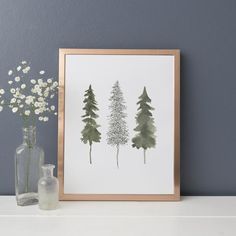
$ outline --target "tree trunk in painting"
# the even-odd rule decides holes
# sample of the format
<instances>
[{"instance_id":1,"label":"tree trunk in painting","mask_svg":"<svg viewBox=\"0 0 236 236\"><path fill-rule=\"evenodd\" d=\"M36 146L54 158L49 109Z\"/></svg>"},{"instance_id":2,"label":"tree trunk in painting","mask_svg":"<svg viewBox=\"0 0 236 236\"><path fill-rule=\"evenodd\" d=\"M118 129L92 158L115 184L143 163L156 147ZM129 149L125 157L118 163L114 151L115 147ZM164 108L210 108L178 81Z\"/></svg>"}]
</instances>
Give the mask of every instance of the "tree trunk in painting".
<instances>
[{"instance_id":1,"label":"tree trunk in painting","mask_svg":"<svg viewBox=\"0 0 236 236\"><path fill-rule=\"evenodd\" d=\"M117 150L116 156L117 164L117 168L119 168L119 145L116 146Z\"/></svg>"},{"instance_id":2,"label":"tree trunk in painting","mask_svg":"<svg viewBox=\"0 0 236 236\"><path fill-rule=\"evenodd\" d=\"M92 143L90 146L89 155L89 159L91 165L92 163L92 155L91 157L92 149Z\"/></svg>"}]
</instances>

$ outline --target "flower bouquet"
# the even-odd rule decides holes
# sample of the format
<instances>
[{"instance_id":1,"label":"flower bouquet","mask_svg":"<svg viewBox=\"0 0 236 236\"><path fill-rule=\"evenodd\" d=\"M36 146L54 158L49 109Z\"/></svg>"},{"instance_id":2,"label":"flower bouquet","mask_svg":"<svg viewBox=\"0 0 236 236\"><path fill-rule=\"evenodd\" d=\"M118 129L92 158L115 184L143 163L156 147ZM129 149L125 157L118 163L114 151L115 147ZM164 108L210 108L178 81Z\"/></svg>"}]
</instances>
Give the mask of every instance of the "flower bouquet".
<instances>
[{"instance_id":1,"label":"flower bouquet","mask_svg":"<svg viewBox=\"0 0 236 236\"><path fill-rule=\"evenodd\" d=\"M10 79L8 82L9 87L6 89L0 88L0 112L5 108L9 108L13 113L18 115L22 118L23 124L23 143L16 149L15 158L15 187L17 204L22 206L34 204L38 202L38 196L37 191L38 181L41 176L41 167L44 163L44 150L36 145L36 121L47 122L49 119L50 114L57 115L56 109L55 105L50 104L57 93L58 87L58 83L51 78L45 78L45 71L43 70L39 71L36 76L32 76L30 64L23 60L16 68L8 71Z\"/></svg>"}]
</instances>

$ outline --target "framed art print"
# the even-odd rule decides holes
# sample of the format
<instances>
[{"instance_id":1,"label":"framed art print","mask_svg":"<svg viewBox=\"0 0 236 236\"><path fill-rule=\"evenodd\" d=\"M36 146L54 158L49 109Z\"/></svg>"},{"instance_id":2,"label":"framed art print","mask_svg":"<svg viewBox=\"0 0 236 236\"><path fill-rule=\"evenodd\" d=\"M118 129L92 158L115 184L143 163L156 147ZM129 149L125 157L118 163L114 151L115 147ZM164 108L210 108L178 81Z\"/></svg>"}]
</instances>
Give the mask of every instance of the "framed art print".
<instances>
[{"instance_id":1,"label":"framed art print","mask_svg":"<svg viewBox=\"0 0 236 236\"><path fill-rule=\"evenodd\" d=\"M163 50L151 49L145 50L127 49L59 49L59 121L58 144L58 176L60 184L60 200L179 200L180 196L179 163L179 141L180 71L180 50Z\"/></svg>"}]
</instances>

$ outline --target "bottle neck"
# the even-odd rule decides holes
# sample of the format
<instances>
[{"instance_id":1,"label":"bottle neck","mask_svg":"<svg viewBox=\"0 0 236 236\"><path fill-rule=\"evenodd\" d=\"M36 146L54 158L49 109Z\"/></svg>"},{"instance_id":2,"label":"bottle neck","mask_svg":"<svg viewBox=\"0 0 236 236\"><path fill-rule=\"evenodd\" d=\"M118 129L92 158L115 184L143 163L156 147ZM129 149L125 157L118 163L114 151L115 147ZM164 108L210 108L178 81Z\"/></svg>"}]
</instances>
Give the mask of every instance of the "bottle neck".
<instances>
[{"instance_id":1,"label":"bottle neck","mask_svg":"<svg viewBox=\"0 0 236 236\"><path fill-rule=\"evenodd\" d=\"M24 127L23 130L23 144L27 145L29 147L33 147L36 143L36 127L32 126L28 127Z\"/></svg>"},{"instance_id":2,"label":"bottle neck","mask_svg":"<svg viewBox=\"0 0 236 236\"><path fill-rule=\"evenodd\" d=\"M53 177L53 170L55 167L55 166L50 164L46 164L42 166L43 174L44 177Z\"/></svg>"}]
</instances>

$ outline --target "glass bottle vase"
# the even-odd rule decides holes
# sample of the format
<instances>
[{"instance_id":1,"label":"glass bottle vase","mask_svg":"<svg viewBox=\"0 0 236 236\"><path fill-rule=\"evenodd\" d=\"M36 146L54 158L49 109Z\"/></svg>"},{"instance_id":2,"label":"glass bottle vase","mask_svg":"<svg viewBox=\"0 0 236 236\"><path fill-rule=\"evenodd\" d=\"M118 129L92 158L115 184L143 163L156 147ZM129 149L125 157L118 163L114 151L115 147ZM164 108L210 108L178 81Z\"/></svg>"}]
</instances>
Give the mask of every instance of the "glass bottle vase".
<instances>
[{"instance_id":1,"label":"glass bottle vase","mask_svg":"<svg viewBox=\"0 0 236 236\"><path fill-rule=\"evenodd\" d=\"M41 167L44 163L44 152L41 148L36 145L36 127L31 126L29 127L25 127L21 130L23 130L23 143L16 149L15 158L15 188L17 205L22 206L37 204L38 202L38 181L42 175Z\"/></svg>"},{"instance_id":2,"label":"glass bottle vase","mask_svg":"<svg viewBox=\"0 0 236 236\"><path fill-rule=\"evenodd\" d=\"M57 178L53 176L53 170L55 167L55 166L51 164L47 164L42 166L43 173L43 177L39 180L38 184L39 200L39 208L43 210L52 210L57 208L58 206L59 184Z\"/></svg>"}]
</instances>

